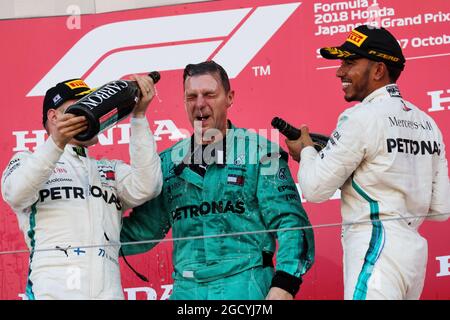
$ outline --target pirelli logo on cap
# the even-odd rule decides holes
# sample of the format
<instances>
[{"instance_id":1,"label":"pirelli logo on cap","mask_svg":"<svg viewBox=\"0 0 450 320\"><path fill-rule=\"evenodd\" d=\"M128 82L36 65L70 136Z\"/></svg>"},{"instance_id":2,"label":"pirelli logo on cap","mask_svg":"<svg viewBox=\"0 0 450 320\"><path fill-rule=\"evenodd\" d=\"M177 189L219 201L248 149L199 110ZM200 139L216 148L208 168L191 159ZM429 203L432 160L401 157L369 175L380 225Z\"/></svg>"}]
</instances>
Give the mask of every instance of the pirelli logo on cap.
<instances>
[{"instance_id":1,"label":"pirelli logo on cap","mask_svg":"<svg viewBox=\"0 0 450 320\"><path fill-rule=\"evenodd\" d=\"M64 84L66 85L73 90L74 89L81 88L85 88L89 89L89 88L86 83L82 80L75 80L67 82Z\"/></svg>"},{"instance_id":2,"label":"pirelli logo on cap","mask_svg":"<svg viewBox=\"0 0 450 320\"><path fill-rule=\"evenodd\" d=\"M346 41L350 42L359 47L361 46L363 42L367 39L368 36L355 30L353 30L349 35Z\"/></svg>"}]
</instances>

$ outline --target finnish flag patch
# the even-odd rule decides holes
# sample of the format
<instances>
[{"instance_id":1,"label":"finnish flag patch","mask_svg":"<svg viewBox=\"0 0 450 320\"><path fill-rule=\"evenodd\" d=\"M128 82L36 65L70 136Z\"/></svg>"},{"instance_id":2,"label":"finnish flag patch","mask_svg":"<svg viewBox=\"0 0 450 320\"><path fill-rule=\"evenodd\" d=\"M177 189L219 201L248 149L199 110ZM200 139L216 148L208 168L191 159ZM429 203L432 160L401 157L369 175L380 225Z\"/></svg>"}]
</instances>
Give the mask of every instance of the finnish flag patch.
<instances>
[{"instance_id":1,"label":"finnish flag patch","mask_svg":"<svg viewBox=\"0 0 450 320\"><path fill-rule=\"evenodd\" d=\"M54 105L58 105L56 104L63 98L59 95L61 94L57 94L53 99L53 100Z\"/></svg>"}]
</instances>

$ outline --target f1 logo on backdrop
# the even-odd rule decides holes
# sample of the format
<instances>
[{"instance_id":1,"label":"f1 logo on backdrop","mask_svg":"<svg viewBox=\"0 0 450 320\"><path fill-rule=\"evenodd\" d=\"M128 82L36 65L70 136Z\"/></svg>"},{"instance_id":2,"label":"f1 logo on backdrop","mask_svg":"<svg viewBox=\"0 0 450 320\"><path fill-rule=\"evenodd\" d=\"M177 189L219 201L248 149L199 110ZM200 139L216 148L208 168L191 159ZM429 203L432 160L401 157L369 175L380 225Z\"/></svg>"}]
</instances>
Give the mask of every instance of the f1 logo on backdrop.
<instances>
[{"instance_id":1,"label":"f1 logo on backdrop","mask_svg":"<svg viewBox=\"0 0 450 320\"><path fill-rule=\"evenodd\" d=\"M48 88L64 79L82 77L90 86L97 87L108 81L119 78L124 75L155 70L161 71L182 69L189 63L196 63L212 58L226 69L230 78L235 78L301 4L301 2L284 4L180 15L118 22L100 26L83 36L33 88L26 96L43 96Z\"/></svg>"}]
</instances>

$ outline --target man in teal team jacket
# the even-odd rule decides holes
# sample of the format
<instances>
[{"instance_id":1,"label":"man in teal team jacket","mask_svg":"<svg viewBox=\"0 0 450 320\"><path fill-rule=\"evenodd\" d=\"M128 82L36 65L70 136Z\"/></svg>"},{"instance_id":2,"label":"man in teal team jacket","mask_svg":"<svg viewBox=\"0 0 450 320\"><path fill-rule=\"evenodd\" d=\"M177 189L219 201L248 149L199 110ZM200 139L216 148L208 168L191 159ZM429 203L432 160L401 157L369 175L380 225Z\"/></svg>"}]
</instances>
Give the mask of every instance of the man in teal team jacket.
<instances>
[{"instance_id":1,"label":"man in teal team jacket","mask_svg":"<svg viewBox=\"0 0 450 320\"><path fill-rule=\"evenodd\" d=\"M171 299L293 299L302 281L302 275L306 273L314 262L314 239L312 229L281 230L274 232L263 232L268 230L298 228L310 226L308 218L302 207L298 193L287 164L288 155L276 145L255 133L234 127L227 118L227 110L232 105L234 96L225 70L213 61L187 65L184 74L185 103L189 119L194 129L194 136L181 141L160 154L164 180L163 190L158 197L133 210L130 216L124 219L121 237L121 242L162 239L172 226L173 238L196 237L193 239L174 241L173 253L174 275L174 286ZM123 246L125 255L141 253L151 249L155 244ZM279 246L276 257L276 273L273 266L272 258L276 250L276 238ZM210 236L233 234L219 237Z\"/></svg>"}]
</instances>

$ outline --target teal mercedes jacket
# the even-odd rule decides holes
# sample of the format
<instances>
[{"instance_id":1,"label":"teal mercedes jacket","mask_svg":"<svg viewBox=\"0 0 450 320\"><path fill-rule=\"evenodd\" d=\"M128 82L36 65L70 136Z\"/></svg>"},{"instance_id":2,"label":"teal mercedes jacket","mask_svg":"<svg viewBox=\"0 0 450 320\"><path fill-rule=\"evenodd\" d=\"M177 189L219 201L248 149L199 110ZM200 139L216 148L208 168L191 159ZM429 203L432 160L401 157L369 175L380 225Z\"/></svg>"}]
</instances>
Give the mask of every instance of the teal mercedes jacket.
<instances>
[{"instance_id":1,"label":"teal mercedes jacket","mask_svg":"<svg viewBox=\"0 0 450 320\"><path fill-rule=\"evenodd\" d=\"M203 178L182 161L190 158L191 150L191 138L185 139L160 154L164 181L162 192L159 196L134 209L129 217L124 218L121 236L121 242L163 239L171 227L173 238L194 237L190 239L175 240L173 244L174 279L191 278L197 282L206 282L235 274L253 267L263 265L263 253L275 254L277 238L278 250L276 256L276 270L285 272L299 278L310 268L314 260L314 240L312 228L300 230L283 230L311 225L301 204L301 200L287 165L287 155L279 146L252 132L232 126L227 132L224 151L225 156L207 167ZM127 245L122 247L125 255L141 253L151 249L156 243L140 245Z\"/></svg>"}]
</instances>

